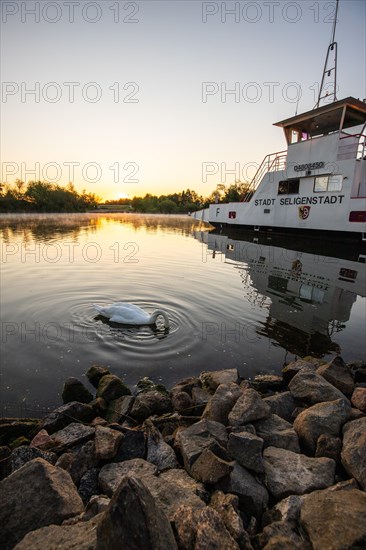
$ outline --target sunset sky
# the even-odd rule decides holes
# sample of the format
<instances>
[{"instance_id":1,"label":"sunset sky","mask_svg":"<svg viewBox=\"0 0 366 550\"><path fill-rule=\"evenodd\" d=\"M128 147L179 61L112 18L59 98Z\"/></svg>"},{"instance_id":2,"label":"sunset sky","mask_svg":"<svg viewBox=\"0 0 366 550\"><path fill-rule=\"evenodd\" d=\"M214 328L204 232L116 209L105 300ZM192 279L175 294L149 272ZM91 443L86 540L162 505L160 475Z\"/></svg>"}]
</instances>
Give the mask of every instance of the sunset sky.
<instances>
[{"instance_id":1,"label":"sunset sky","mask_svg":"<svg viewBox=\"0 0 366 550\"><path fill-rule=\"evenodd\" d=\"M131 2L108 0L94 2L80 1L2 2L1 74L2 84L1 113L1 156L3 181L43 179L63 184L73 181L78 190L86 189L108 199L152 193L165 194L190 188L206 196L220 183L231 184L235 178L248 179L266 154L284 149L285 143L281 130L271 124L295 114L300 89L299 113L315 106L326 52L330 40L335 2L322 0L237 2L165 1L152 0ZM340 0L336 39L339 47L338 72L338 99L352 95L361 99L366 97L365 54L366 3L361 0Z\"/></svg>"}]
</instances>

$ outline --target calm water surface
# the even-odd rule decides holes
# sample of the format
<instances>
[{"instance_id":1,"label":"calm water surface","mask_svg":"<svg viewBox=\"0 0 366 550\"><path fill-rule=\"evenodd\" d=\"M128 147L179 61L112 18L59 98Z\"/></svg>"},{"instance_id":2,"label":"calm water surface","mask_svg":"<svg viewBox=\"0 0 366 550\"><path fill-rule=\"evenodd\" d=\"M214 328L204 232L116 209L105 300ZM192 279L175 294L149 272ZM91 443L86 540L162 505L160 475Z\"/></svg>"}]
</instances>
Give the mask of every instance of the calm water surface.
<instances>
[{"instance_id":1,"label":"calm water surface","mask_svg":"<svg viewBox=\"0 0 366 550\"><path fill-rule=\"evenodd\" d=\"M1 244L1 328L2 350L1 390L2 414L25 414L34 408L41 412L60 404L63 381L69 376L81 377L93 363L105 365L132 386L142 377L148 376L169 386L187 376L196 375L203 370L237 367L242 376L250 377L259 372L279 372L285 362L310 353L327 358L340 351L346 361L365 358L365 265L357 250L346 249L345 254L331 253L327 245L305 252L298 242L288 241L279 244L274 241L253 242L253 236L232 237L216 233L188 217L121 214L74 215L3 216L0 222ZM150 312L160 307L168 313L171 325L168 332L162 327L123 327L110 324L96 314L91 304L105 305L117 301L133 302Z\"/></svg>"}]
</instances>

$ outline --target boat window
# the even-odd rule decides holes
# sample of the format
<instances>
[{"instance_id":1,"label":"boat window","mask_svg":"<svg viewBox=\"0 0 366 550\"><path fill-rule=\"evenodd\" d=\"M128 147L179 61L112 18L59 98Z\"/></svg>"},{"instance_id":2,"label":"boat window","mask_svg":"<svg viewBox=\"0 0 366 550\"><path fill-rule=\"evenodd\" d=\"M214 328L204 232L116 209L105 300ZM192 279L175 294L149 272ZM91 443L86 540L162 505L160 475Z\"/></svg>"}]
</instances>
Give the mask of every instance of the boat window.
<instances>
[{"instance_id":1,"label":"boat window","mask_svg":"<svg viewBox=\"0 0 366 550\"><path fill-rule=\"evenodd\" d=\"M286 194L298 194L299 192L299 187L300 181L297 177L292 179L284 180L279 182L278 189L278 193L279 195Z\"/></svg>"},{"instance_id":2,"label":"boat window","mask_svg":"<svg viewBox=\"0 0 366 550\"><path fill-rule=\"evenodd\" d=\"M321 176L315 177L314 192L319 192L332 191L334 192L341 191L342 187L343 177L342 175L330 175L328 176Z\"/></svg>"}]
</instances>

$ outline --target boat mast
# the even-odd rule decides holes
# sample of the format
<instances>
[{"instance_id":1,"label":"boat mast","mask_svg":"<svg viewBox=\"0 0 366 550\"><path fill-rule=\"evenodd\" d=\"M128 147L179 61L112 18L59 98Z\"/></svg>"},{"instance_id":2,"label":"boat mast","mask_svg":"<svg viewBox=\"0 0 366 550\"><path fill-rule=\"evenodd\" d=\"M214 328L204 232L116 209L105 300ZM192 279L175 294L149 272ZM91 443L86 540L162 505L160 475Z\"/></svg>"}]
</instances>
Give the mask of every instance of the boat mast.
<instances>
[{"instance_id":1,"label":"boat mast","mask_svg":"<svg viewBox=\"0 0 366 550\"><path fill-rule=\"evenodd\" d=\"M318 100L314 108L318 108L322 100L327 99L333 96L333 102L337 101L337 95L336 97L337 87L337 43L335 40L335 36L337 20L339 0L336 0L336 6L331 38L331 41L328 47L326 58L323 71L322 79L319 91ZM331 81L326 82L326 78L333 76L333 90L331 93L327 88L331 85ZM328 65L334 65L331 67Z\"/></svg>"}]
</instances>

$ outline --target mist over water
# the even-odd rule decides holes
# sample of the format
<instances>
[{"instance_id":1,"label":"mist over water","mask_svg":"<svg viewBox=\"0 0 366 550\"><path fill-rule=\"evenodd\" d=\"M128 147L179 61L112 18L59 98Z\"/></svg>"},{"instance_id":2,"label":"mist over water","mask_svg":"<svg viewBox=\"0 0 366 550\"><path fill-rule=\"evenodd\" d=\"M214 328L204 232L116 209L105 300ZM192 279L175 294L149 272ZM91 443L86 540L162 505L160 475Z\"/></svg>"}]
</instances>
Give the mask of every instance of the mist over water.
<instances>
[{"instance_id":1,"label":"mist over water","mask_svg":"<svg viewBox=\"0 0 366 550\"><path fill-rule=\"evenodd\" d=\"M199 374L203 370L237 367L242 376L251 377L260 372L279 372L285 361L311 353L326 359L339 352L347 362L365 357L365 264L360 263L357 256L340 257L295 249L293 243L287 248L271 242L253 243L253 238L240 239L217 234L187 216L173 216L95 213L68 215L9 215L1 217L1 331L2 351L1 392L2 414L16 414L35 408L40 411L60 405L62 386L67 377L74 376L88 383L83 374L93 363L106 366L132 386L145 375L168 386L186 377ZM117 301L131 302L151 313L158 308L166 310L170 320L170 328L167 332L162 325L138 327L115 325L98 315L91 304L106 305Z\"/></svg>"}]
</instances>

